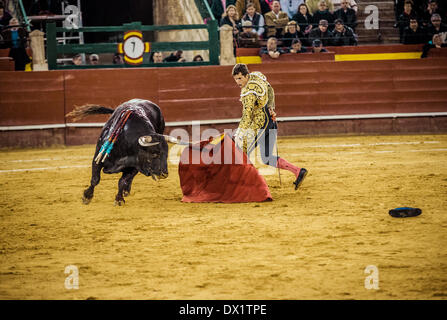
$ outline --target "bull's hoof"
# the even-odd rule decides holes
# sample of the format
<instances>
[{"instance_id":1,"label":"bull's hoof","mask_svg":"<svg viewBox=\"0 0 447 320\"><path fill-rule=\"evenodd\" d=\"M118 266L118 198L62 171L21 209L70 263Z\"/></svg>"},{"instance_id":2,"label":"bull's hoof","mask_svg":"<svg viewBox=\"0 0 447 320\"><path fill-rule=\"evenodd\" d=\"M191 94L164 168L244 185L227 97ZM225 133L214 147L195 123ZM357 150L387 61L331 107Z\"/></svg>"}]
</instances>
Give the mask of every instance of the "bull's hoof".
<instances>
[{"instance_id":1,"label":"bull's hoof","mask_svg":"<svg viewBox=\"0 0 447 320\"><path fill-rule=\"evenodd\" d=\"M162 173L159 177L160 179L164 179L168 178L168 173Z\"/></svg>"},{"instance_id":2,"label":"bull's hoof","mask_svg":"<svg viewBox=\"0 0 447 320\"><path fill-rule=\"evenodd\" d=\"M124 199L120 199L122 200L115 200L115 206L121 206L125 204L125 203Z\"/></svg>"},{"instance_id":3,"label":"bull's hoof","mask_svg":"<svg viewBox=\"0 0 447 320\"><path fill-rule=\"evenodd\" d=\"M83 204L87 205L91 202L91 198L87 198L83 196L82 199Z\"/></svg>"}]
</instances>

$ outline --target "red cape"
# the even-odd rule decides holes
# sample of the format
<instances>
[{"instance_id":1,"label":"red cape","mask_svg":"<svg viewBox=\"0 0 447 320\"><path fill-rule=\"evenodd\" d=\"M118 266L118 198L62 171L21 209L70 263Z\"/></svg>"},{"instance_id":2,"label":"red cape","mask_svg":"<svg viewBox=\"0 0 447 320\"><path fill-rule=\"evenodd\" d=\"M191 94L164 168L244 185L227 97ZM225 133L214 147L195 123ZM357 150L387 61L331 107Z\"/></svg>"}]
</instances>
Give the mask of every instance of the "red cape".
<instances>
[{"instance_id":1,"label":"red cape","mask_svg":"<svg viewBox=\"0 0 447 320\"><path fill-rule=\"evenodd\" d=\"M226 134L223 139L216 145L203 141L187 148L183 151L180 159L179 168L180 183L183 194L182 202L217 202L230 203L271 201L272 197L264 178L258 173L257 169L253 166L244 152L234 145L234 141Z\"/></svg>"}]
</instances>

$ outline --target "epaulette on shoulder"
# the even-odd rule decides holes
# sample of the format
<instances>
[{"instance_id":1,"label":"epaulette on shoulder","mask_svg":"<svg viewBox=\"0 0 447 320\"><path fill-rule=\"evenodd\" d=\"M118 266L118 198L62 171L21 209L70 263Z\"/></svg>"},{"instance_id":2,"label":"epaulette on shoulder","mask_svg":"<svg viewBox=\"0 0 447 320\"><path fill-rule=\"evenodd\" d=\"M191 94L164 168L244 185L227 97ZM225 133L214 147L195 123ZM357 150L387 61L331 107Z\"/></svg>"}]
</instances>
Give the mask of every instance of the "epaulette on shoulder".
<instances>
[{"instance_id":1,"label":"epaulette on shoulder","mask_svg":"<svg viewBox=\"0 0 447 320\"><path fill-rule=\"evenodd\" d=\"M262 80L265 81L267 81L267 79L265 75L258 71L254 71L256 72L252 72L251 75L258 77Z\"/></svg>"},{"instance_id":2,"label":"epaulette on shoulder","mask_svg":"<svg viewBox=\"0 0 447 320\"><path fill-rule=\"evenodd\" d=\"M264 96L266 93L266 91L263 85L260 83L256 81L250 80L247 84L244 89L241 93L241 97L252 93L260 97Z\"/></svg>"}]
</instances>

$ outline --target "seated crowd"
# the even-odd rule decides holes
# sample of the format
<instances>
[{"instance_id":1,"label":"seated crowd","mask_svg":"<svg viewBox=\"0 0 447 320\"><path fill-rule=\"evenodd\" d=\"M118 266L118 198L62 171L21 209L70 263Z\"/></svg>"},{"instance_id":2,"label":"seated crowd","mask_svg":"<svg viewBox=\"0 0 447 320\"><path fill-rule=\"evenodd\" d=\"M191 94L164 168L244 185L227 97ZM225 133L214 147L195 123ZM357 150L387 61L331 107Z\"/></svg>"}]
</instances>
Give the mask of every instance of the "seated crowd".
<instances>
[{"instance_id":1,"label":"seated crowd","mask_svg":"<svg viewBox=\"0 0 447 320\"><path fill-rule=\"evenodd\" d=\"M355 0L207 0L220 26L228 25L232 28L234 47L262 48L259 53L268 55L274 59L285 53L325 52L327 46L357 46L358 39L356 32L358 6ZM399 29L400 42L404 44L425 44L422 57L425 57L431 48L440 48L445 46L447 31L447 1L435 0L394 0L396 22L395 27ZM31 61L26 51L29 46L28 31L6 10L4 1L0 0L0 48L11 48L9 56L14 59L15 70L25 70L25 66ZM152 52L147 60L151 63L178 62L186 62L181 49L171 53ZM70 63L74 65L88 64L93 65L101 64L98 54L90 54L86 60L85 55L75 55ZM50 5L58 1L34 1L32 7L36 14L55 12ZM113 64L124 64L123 56L117 53L113 58ZM202 56L198 55L189 61L203 61Z\"/></svg>"},{"instance_id":2,"label":"seated crowd","mask_svg":"<svg viewBox=\"0 0 447 320\"><path fill-rule=\"evenodd\" d=\"M27 48L29 47L29 39L27 30L21 26L18 19L10 14L6 9L5 3L0 0L0 49L9 49L8 57L14 59L14 70L19 71L23 71L26 69L26 65L31 62L30 58L27 52Z\"/></svg>"},{"instance_id":3,"label":"seated crowd","mask_svg":"<svg viewBox=\"0 0 447 320\"><path fill-rule=\"evenodd\" d=\"M432 0L407 0L401 1L399 0L395 2L396 25L394 26L399 29L400 42L404 44L424 44L433 40L433 36L440 33L443 41L445 42L447 31L447 25L445 24L447 20L447 14L446 1Z\"/></svg>"},{"instance_id":4,"label":"seated crowd","mask_svg":"<svg viewBox=\"0 0 447 320\"><path fill-rule=\"evenodd\" d=\"M234 47L261 47L263 43L267 46L261 49L260 54L269 54L273 59L283 53L308 52L314 51L314 41L319 39L317 43L323 46L357 46L357 36L355 32L357 25L357 3L353 0L281 0L208 0L214 10L215 17L220 18L220 26L227 25L233 27ZM269 45L278 47L274 54L268 49ZM292 44L301 46L299 50L292 48ZM274 43L267 40L275 38Z\"/></svg>"},{"instance_id":5,"label":"seated crowd","mask_svg":"<svg viewBox=\"0 0 447 320\"><path fill-rule=\"evenodd\" d=\"M319 39L323 46L355 46L358 42L358 37L356 33L358 5L355 0L208 0L215 15L220 21L220 26L227 25L233 27L234 47L260 47L265 44L259 54L269 53L267 40L274 37L278 49L275 54L268 54L273 58L284 53L296 52L292 47L292 43L298 40L302 47L298 52L306 52L306 47L313 48L313 41ZM445 43L447 27L444 23L446 19L446 0L439 4L439 0L395 0L396 22L395 27L399 28L400 42L406 44L422 44L433 45L433 35L441 34L442 43Z\"/></svg>"}]
</instances>

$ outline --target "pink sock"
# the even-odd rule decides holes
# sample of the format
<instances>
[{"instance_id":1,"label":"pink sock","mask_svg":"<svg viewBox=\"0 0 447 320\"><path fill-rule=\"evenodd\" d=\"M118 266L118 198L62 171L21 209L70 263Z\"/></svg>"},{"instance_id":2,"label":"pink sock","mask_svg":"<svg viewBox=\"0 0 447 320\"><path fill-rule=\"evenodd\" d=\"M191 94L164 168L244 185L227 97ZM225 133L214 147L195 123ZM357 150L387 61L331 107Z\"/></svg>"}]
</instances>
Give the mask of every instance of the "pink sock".
<instances>
[{"instance_id":1,"label":"pink sock","mask_svg":"<svg viewBox=\"0 0 447 320\"><path fill-rule=\"evenodd\" d=\"M277 168L284 169L290 171L295 174L296 177L298 177L300 170L301 169L293 165L286 160L282 158L278 158L277 163Z\"/></svg>"}]
</instances>

